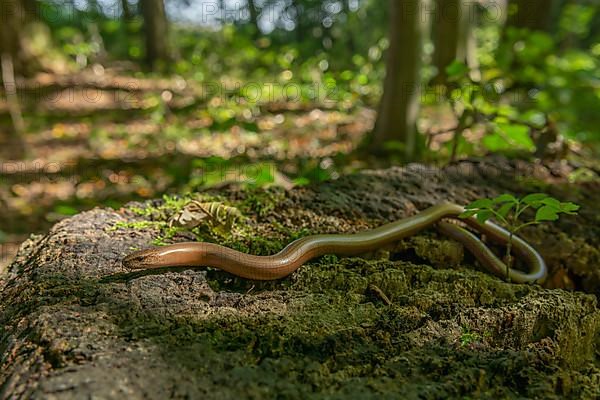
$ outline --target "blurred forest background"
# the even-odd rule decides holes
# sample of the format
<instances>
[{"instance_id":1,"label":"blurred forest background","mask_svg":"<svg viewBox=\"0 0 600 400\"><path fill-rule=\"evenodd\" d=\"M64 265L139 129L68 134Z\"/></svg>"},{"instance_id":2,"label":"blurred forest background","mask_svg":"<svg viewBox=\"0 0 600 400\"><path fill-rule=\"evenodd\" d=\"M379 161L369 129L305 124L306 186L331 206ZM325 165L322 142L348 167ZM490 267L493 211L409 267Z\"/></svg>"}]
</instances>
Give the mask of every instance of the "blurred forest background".
<instances>
[{"instance_id":1,"label":"blurred forest background","mask_svg":"<svg viewBox=\"0 0 600 400\"><path fill-rule=\"evenodd\" d=\"M600 5L597 0L323 0L65 0L1 0L0 42L2 78L0 98L0 242L5 262L29 233L41 232L60 219L97 205L118 207L126 202L232 184L250 187L307 185L354 171L418 161L442 165L464 157L498 153L511 157L569 162L573 165L572 181L598 179L600 164L595 160L600 144Z\"/></svg>"}]
</instances>

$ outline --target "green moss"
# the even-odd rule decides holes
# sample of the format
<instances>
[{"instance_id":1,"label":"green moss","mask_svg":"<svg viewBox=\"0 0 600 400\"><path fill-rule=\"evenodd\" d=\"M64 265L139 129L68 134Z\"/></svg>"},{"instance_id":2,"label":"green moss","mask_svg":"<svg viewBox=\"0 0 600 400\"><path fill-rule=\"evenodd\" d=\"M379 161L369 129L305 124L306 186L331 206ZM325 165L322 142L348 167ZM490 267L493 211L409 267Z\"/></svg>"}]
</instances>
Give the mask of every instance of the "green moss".
<instances>
[{"instance_id":1,"label":"green moss","mask_svg":"<svg viewBox=\"0 0 600 400\"><path fill-rule=\"evenodd\" d=\"M469 346L473 344L479 343L483 341L485 337L491 337L491 333L486 331L483 335L477 332L472 331L467 327L463 327L463 332L460 337L460 341L461 347Z\"/></svg>"},{"instance_id":2,"label":"green moss","mask_svg":"<svg viewBox=\"0 0 600 400\"><path fill-rule=\"evenodd\" d=\"M241 393L257 393L258 397L300 398L309 395L319 398L358 396L367 398L404 397L439 398L488 395L504 398L535 397L552 397L560 390L571 396L579 396L594 388L569 384L558 389L555 354L530 346L517 349L494 348L485 343L498 341L501 335L514 335L514 342L524 340L518 331L498 333L465 325L452 340L451 332L430 330L431 324L443 326L458 317L485 291L496 291L495 307L512 304L518 298L537 289L487 280L471 285L464 281L475 278L456 271L438 271L405 263L367 262L352 258L333 263L314 263L293 279L272 283L269 292L285 298L285 307L259 313L232 312L230 308L217 309L206 318L180 317L158 319L152 313L135 311L118 316L123 335L130 340L152 340L158 344L164 358L175 365L181 365L210 389L211 399ZM369 282L377 282L392 301L391 305L370 301L366 293ZM600 371L593 369L588 377L573 373L572 380L599 379Z\"/></svg>"},{"instance_id":3,"label":"green moss","mask_svg":"<svg viewBox=\"0 0 600 400\"><path fill-rule=\"evenodd\" d=\"M202 226L190 229L184 227L174 226L169 223L170 219L184 208L190 201L194 200L205 202L220 201L221 199L214 196L210 196L203 194L191 194L186 196L171 196L165 195L162 200L156 204L149 202L144 203L141 207L131 207L128 209L135 214L146 219L142 221L119 221L108 229L112 231L119 229L136 229L141 230L151 228L158 230L160 232L153 241L153 244L159 246L169 244L176 235L183 232L190 232L195 235L197 241L221 241L224 237L228 237L232 233L210 226Z\"/></svg>"},{"instance_id":4,"label":"green moss","mask_svg":"<svg viewBox=\"0 0 600 400\"><path fill-rule=\"evenodd\" d=\"M269 187L271 188L262 189L258 188L246 190L244 200L238 204L238 208L245 214L252 215L256 215L259 217L264 217L276 209L277 205L285 199L285 191L279 187Z\"/></svg>"},{"instance_id":5,"label":"green moss","mask_svg":"<svg viewBox=\"0 0 600 400\"><path fill-rule=\"evenodd\" d=\"M23 287L14 289L8 289L2 294L10 300L5 303L6 307L3 311L3 316L0 321L8 322L3 318L10 318L14 319L26 315L43 306L48 306L58 304L78 304L85 305L95 304L97 300L105 291L98 281L93 279L73 279L60 274L50 274L31 282Z\"/></svg>"},{"instance_id":6,"label":"green moss","mask_svg":"<svg viewBox=\"0 0 600 400\"><path fill-rule=\"evenodd\" d=\"M164 227L166 223L162 221L120 221L108 228L109 231L113 231L121 229L134 229L138 230L151 229L160 229Z\"/></svg>"}]
</instances>

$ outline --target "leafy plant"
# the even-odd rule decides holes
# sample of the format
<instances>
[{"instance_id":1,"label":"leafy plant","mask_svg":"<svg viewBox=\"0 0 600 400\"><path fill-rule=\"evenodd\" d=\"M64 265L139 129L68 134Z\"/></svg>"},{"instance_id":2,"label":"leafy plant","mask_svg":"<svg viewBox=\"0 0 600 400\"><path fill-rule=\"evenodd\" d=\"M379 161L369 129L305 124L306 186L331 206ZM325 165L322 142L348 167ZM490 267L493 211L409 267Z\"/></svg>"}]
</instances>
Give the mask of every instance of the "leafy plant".
<instances>
[{"instance_id":1,"label":"leafy plant","mask_svg":"<svg viewBox=\"0 0 600 400\"><path fill-rule=\"evenodd\" d=\"M495 198L487 198L479 199L465 206L465 210L459 217L464 218L474 217L481 223L485 223L489 218L494 218L506 227L510 234L506 249L506 256L507 274L512 265L512 260L511 253L513 236L520 230L527 226L539 224L545 222L558 220L561 214L574 215L578 212L580 206L571 202L562 202L548 195L541 193L535 193L519 198L509 194L503 194ZM537 210L532 220L523 220L523 213L529 209Z\"/></svg>"}]
</instances>

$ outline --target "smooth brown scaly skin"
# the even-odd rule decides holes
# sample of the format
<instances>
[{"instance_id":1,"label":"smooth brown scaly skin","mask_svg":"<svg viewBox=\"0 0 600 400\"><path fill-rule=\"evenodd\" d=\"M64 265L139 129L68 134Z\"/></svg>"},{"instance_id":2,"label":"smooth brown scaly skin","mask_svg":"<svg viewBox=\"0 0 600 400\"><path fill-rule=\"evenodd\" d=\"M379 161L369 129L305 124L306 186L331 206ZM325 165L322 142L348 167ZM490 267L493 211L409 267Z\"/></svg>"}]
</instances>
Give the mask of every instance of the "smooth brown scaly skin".
<instances>
[{"instance_id":1,"label":"smooth brown scaly skin","mask_svg":"<svg viewBox=\"0 0 600 400\"><path fill-rule=\"evenodd\" d=\"M241 277L254 280L273 280L285 277L311 259L327 254L354 255L371 251L414 234L437 223L444 218L456 218L465 210L461 206L451 203L444 203L429 208L413 216L370 230L354 234L331 234L307 236L291 243L277 254L269 256L257 256L243 253L216 244L191 242L171 245L139 251L127 256L123 260L123 265L130 269L149 269L165 267L181 267L202 266L218 268ZM506 265L493 254L478 238L468 231L454 224L440 222L437 227L441 232L459 241L487 268L497 276L507 277ZM546 276L546 266L540 255L528 243L513 235L513 248L516 254L529 264L530 272L525 273L512 269L508 270L508 276L512 282L526 283L542 281ZM488 221L483 225L473 218L461 219L468 225L484 234L492 240L502 243L508 243L510 232Z\"/></svg>"}]
</instances>

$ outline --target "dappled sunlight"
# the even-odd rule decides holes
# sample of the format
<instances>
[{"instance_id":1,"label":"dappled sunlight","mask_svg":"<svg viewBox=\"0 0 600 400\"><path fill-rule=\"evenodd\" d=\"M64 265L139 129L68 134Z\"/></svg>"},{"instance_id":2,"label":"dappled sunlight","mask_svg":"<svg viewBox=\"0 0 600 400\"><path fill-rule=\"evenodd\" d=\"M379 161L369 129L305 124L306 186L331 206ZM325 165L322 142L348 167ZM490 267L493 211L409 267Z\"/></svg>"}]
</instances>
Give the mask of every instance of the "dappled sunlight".
<instances>
[{"instance_id":1,"label":"dappled sunlight","mask_svg":"<svg viewBox=\"0 0 600 400\"><path fill-rule=\"evenodd\" d=\"M598 398L600 313L595 302L600 293L598 196L600 192L600 6L593 1L535 0L389 0L303 0L187 1L163 0L84 1L20 0L3 2L0 29L0 345L0 398L425 398Z\"/></svg>"}]
</instances>

